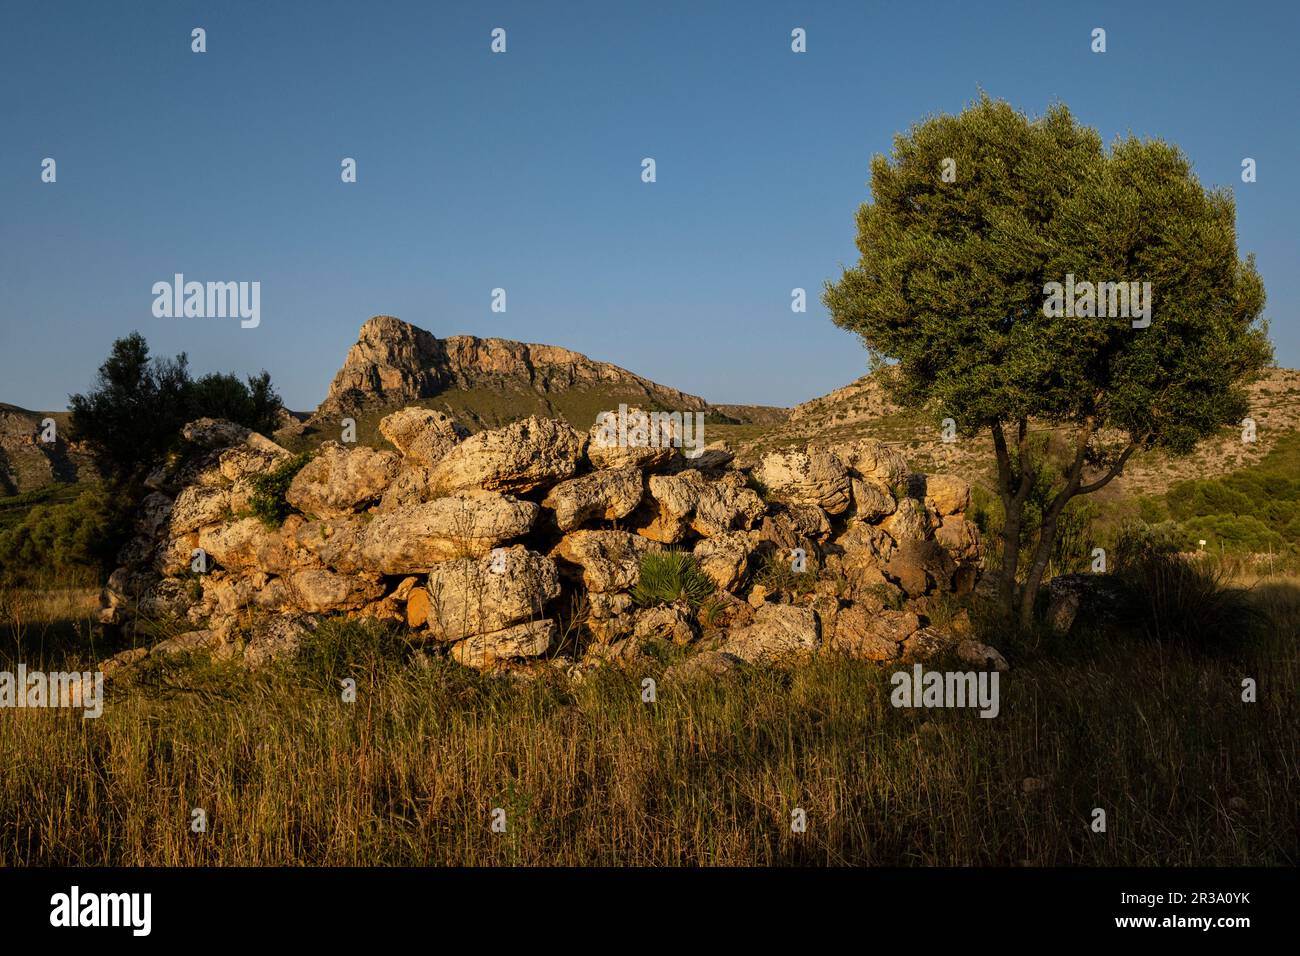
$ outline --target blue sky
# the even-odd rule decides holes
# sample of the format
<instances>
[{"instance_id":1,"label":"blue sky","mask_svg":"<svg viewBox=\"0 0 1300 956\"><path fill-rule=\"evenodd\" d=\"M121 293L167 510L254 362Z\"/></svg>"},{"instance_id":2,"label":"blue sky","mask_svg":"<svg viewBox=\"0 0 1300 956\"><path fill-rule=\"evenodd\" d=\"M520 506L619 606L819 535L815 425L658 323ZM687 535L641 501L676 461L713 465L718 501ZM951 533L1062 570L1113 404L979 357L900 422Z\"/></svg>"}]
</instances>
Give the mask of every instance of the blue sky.
<instances>
[{"instance_id":1,"label":"blue sky","mask_svg":"<svg viewBox=\"0 0 1300 956\"><path fill-rule=\"evenodd\" d=\"M442 336L462 333L564 345L714 401L792 404L840 387L866 370L859 340L833 326L819 300L821 285L855 260L853 213L867 194L868 160L926 114L958 111L984 90L1034 115L1059 99L1108 140L1126 132L1167 138L1185 149L1203 183L1234 187L1240 251L1257 253L1280 363L1300 367L1300 175L1300 69L1293 49L1300 22L1297 3L883 3L785 2L267 3L8 3L0 30L0 402L55 409L88 384L114 338L139 329L158 355L187 351L196 370L270 371L290 408L314 408L367 316L391 313ZM235 320L154 318L151 285L180 271L189 279L260 281L262 325L243 330ZM791 313L791 288L809 289L808 313ZM341 158L358 160L358 183L340 182ZM507 29L507 54L489 52L492 28ZM1258 183L1239 182L1244 156L1257 159ZM205 27L209 52L191 53L190 30ZM790 52L792 28L807 29L808 53ZM57 159L58 183L40 182L42 158ZM1090 31L1107 29L1107 53L1090 52ZM658 182L641 183L641 159L655 157ZM507 289L507 312L490 311L492 288Z\"/></svg>"}]
</instances>

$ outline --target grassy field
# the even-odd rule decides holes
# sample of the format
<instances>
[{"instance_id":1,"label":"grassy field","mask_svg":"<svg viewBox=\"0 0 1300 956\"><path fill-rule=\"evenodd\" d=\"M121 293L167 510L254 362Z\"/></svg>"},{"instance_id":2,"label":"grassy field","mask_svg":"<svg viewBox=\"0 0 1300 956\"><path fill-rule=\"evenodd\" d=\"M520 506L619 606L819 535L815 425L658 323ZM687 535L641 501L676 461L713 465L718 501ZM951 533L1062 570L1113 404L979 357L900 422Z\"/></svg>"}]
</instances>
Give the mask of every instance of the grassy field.
<instances>
[{"instance_id":1,"label":"grassy field","mask_svg":"<svg viewBox=\"0 0 1300 956\"><path fill-rule=\"evenodd\" d=\"M409 647L398 632L341 621L323 628L302 659L253 674L207 661L152 660L130 680L113 683L99 720L68 711L0 710L0 865L386 864L889 865L1293 865L1300 861L1299 587L1291 578L1257 582L1250 597L1268 618L1267 638L1240 658L1086 637L1063 643L1041 636L1014 641L987 634L1013 662L1001 682L1001 714L984 720L972 710L905 710L889 705L889 667L826 658L789 671L759 669L678 687L660 680L656 703L642 703L642 679L661 677L676 648L628 671L607 668L576 684L555 667L530 680L488 677ZM0 596L0 668L73 669L114 649L88 647L93 600L87 592ZM1241 702L1241 680L1258 680L1258 703ZM1106 833L1089 829L1097 807L1107 810ZM208 816L206 833L190 830L196 807ZM341 700L341 680L357 683L355 703ZM806 811L807 832L791 832L795 809ZM505 810L505 832L492 832L493 810Z\"/></svg>"}]
</instances>

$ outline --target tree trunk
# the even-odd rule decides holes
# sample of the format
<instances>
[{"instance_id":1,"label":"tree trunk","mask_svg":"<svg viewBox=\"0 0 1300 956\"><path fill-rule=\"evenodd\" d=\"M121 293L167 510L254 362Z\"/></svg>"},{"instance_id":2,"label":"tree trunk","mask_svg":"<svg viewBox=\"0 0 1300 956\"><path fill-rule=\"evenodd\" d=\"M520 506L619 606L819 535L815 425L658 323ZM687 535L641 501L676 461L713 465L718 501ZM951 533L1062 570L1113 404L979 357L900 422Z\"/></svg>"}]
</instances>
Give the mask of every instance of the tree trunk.
<instances>
[{"instance_id":1,"label":"tree trunk","mask_svg":"<svg viewBox=\"0 0 1300 956\"><path fill-rule=\"evenodd\" d=\"M1053 549L1060 509L1054 509L1044 520L1041 526L1039 540L1031 567L1021 593L1021 602L1019 608L1019 622L1022 630L1027 630L1032 626L1037 596Z\"/></svg>"}]
</instances>

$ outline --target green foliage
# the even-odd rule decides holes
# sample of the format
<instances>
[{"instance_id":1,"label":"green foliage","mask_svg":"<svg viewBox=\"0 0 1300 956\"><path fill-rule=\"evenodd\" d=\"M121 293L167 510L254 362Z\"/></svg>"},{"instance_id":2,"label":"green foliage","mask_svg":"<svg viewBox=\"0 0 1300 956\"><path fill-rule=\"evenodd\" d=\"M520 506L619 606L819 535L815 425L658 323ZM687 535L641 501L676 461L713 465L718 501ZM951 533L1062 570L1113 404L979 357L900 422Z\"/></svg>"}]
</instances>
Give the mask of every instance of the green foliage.
<instances>
[{"instance_id":1,"label":"green foliage","mask_svg":"<svg viewBox=\"0 0 1300 956\"><path fill-rule=\"evenodd\" d=\"M641 559L639 580L631 595L638 606L647 607L684 601L695 609L717 589L714 583L702 570L693 555L686 551L668 550L646 552Z\"/></svg>"},{"instance_id":2,"label":"green foliage","mask_svg":"<svg viewBox=\"0 0 1300 956\"><path fill-rule=\"evenodd\" d=\"M137 478L173 446L184 424L199 417L225 418L255 430L270 431L282 406L266 372L248 378L246 386L233 375L213 373L194 380L190 377L187 357L183 352L174 359L151 358L146 340L137 332L115 341L109 356L99 368L94 386L88 393L70 396L70 429L72 439L87 443L102 471L113 480L129 482Z\"/></svg>"},{"instance_id":3,"label":"green foliage","mask_svg":"<svg viewBox=\"0 0 1300 956\"><path fill-rule=\"evenodd\" d=\"M1252 259L1237 258L1234 201L1227 190L1205 191L1178 149L1159 140L1121 139L1106 151L1096 131L1079 125L1061 104L1032 121L1006 103L984 97L959 115L932 117L896 138L891 156L872 159L871 201L861 206L857 216L860 262L827 287L824 298L836 324L860 335L874 359L895 359L890 378L900 404L934 402L968 434L993 423L1034 419L1120 431L1179 453L1247 411L1243 382L1266 365L1271 353L1261 316L1265 294ZM1048 318L1043 309L1047 282L1063 283L1068 272L1083 282L1150 281L1154 304L1149 328L1134 329L1129 318ZM949 157L956 162L956 181L944 182L940 172Z\"/></svg>"},{"instance_id":4,"label":"green foliage","mask_svg":"<svg viewBox=\"0 0 1300 956\"><path fill-rule=\"evenodd\" d=\"M278 527L292 510L285 497L292 480L311 458L311 453L301 453L286 460L269 472L257 476L252 480L253 492L250 498L250 509L253 515L261 520L267 527Z\"/></svg>"},{"instance_id":5,"label":"green foliage","mask_svg":"<svg viewBox=\"0 0 1300 956\"><path fill-rule=\"evenodd\" d=\"M107 486L96 485L84 490L74 501L55 504L39 504L31 508L19 522L0 533L0 578L13 582L37 582L59 576L97 582L101 574L112 562L130 528L130 508L128 502Z\"/></svg>"}]
</instances>

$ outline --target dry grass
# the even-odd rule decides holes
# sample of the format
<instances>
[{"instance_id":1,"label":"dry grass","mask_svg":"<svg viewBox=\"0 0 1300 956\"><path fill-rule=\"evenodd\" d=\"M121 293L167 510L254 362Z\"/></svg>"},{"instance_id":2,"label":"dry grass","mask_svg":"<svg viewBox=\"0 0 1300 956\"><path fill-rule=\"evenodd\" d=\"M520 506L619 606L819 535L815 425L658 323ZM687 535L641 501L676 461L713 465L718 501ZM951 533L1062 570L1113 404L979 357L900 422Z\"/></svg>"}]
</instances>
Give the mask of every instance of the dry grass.
<instances>
[{"instance_id":1,"label":"dry grass","mask_svg":"<svg viewBox=\"0 0 1300 956\"><path fill-rule=\"evenodd\" d=\"M675 649L631 671L604 670L577 686L552 667L529 682L480 676L448 661L410 653L395 632L350 623L326 626L303 660L255 674L199 661L154 663L111 691L101 719L54 711L0 711L0 865L630 864L657 865L876 864L1293 865L1300 860L1300 720L1296 719L1300 590L1268 583L1252 592L1273 621L1269 643L1238 662L1155 647L1008 648L1017 669L1002 678L1001 716L983 720L970 710L905 711L889 706L888 668L833 659L674 688L660 678ZM26 663L68 669L89 656L72 641ZM641 680L660 677L657 704L641 703ZM1243 676L1259 680L1259 703L1240 702ZM1107 833L1088 829L1094 806L1107 809ZM357 703L340 700L339 681L357 680ZM192 809L207 811L208 832L190 832ZM790 832L795 807L807 811L807 833ZM506 833L491 832L493 809L505 809ZM1026 795L1021 785L1030 776L1047 782L1044 791Z\"/></svg>"}]
</instances>

